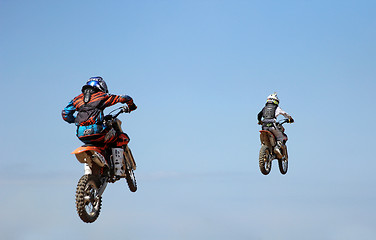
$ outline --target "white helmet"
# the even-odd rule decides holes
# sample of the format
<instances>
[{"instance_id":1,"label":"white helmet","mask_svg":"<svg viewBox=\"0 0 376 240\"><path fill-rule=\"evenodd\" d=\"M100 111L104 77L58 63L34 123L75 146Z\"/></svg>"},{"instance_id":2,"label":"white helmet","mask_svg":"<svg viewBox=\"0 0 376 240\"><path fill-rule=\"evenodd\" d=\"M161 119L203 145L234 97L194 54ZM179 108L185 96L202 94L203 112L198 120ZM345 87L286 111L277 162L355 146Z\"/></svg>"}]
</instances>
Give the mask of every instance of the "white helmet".
<instances>
[{"instance_id":1,"label":"white helmet","mask_svg":"<svg viewBox=\"0 0 376 240\"><path fill-rule=\"evenodd\" d=\"M272 103L276 105L280 104L279 103L279 97L278 99L277 94L275 91L274 93L268 96L267 99L267 103Z\"/></svg>"}]
</instances>

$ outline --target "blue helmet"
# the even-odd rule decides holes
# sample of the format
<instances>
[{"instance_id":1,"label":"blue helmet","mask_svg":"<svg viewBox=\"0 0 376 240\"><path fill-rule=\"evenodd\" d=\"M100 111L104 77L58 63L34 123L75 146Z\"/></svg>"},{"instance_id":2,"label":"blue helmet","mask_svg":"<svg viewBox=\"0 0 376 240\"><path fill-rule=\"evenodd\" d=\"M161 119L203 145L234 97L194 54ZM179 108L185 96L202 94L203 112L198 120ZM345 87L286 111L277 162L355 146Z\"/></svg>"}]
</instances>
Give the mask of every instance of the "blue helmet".
<instances>
[{"instance_id":1,"label":"blue helmet","mask_svg":"<svg viewBox=\"0 0 376 240\"><path fill-rule=\"evenodd\" d=\"M108 90L106 82L104 81L102 77L98 76L96 77L92 77L89 79L84 87L86 86L90 86L96 89L105 93L108 93Z\"/></svg>"}]
</instances>

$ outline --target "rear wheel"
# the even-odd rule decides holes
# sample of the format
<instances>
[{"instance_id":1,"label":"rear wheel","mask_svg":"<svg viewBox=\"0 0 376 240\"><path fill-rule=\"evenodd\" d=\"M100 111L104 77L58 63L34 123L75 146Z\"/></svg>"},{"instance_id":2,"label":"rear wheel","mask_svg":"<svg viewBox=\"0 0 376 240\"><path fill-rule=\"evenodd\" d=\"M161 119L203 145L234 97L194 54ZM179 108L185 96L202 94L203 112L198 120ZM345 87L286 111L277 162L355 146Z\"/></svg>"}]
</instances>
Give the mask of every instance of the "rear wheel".
<instances>
[{"instance_id":1,"label":"rear wheel","mask_svg":"<svg viewBox=\"0 0 376 240\"><path fill-rule=\"evenodd\" d=\"M89 223L93 222L98 218L101 208L102 201L101 197L97 198L98 191L99 187L99 181L94 176L90 175L83 175L79 181L77 186L76 193L76 204L77 212L82 221Z\"/></svg>"},{"instance_id":2,"label":"rear wheel","mask_svg":"<svg viewBox=\"0 0 376 240\"><path fill-rule=\"evenodd\" d=\"M271 155L269 149L266 145L262 145L260 150L259 157L259 162L260 172L261 170L262 174L267 175L270 173L271 169L272 162Z\"/></svg>"}]
</instances>

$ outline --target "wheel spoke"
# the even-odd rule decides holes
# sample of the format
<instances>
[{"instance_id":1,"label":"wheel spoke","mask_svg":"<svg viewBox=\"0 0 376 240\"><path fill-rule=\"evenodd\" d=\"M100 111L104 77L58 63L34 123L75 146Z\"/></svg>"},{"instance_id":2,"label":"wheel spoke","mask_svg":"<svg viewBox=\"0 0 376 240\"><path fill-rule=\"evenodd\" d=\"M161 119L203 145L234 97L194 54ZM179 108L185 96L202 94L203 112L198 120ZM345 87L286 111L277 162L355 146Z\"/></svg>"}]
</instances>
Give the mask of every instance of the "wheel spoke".
<instances>
[{"instance_id":1,"label":"wheel spoke","mask_svg":"<svg viewBox=\"0 0 376 240\"><path fill-rule=\"evenodd\" d=\"M86 195L87 196L83 196L85 197L83 198L85 203L87 203L91 201L91 200L90 196Z\"/></svg>"}]
</instances>

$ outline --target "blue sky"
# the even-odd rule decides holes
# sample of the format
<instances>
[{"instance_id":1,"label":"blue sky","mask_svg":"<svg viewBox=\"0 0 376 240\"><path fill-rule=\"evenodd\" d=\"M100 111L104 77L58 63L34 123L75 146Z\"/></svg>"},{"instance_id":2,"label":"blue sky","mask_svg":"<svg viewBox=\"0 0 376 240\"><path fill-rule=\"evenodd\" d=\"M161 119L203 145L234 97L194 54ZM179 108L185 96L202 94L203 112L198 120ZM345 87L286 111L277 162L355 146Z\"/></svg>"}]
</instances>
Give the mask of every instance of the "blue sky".
<instances>
[{"instance_id":1,"label":"blue sky","mask_svg":"<svg viewBox=\"0 0 376 240\"><path fill-rule=\"evenodd\" d=\"M0 66L2 93L0 97L2 103L0 150L2 154L0 165L1 206L0 229L3 238L8 240L95 239L106 237L137 240L214 239L298 240L303 239L376 239L375 181L374 132L373 128L376 64L376 3L372 1L240 1L215 0L189 1L17 1L0 0ZM83 173L83 166L69 153L82 144L75 136L75 127L63 122L60 112L79 91L88 78L97 74L105 78L111 93L131 95L139 108L129 115L122 115L123 128L131 137L130 145L139 166L135 173L140 188L136 193L130 193L124 181L109 185L104 194L102 212L94 224L83 224L75 212L74 194L77 182ZM285 176L281 175L275 162L271 174L263 177L258 168L259 132L256 116L264 104L267 96L274 91L278 92L282 108L293 116L296 122L285 127L288 135L289 171Z\"/></svg>"}]
</instances>

